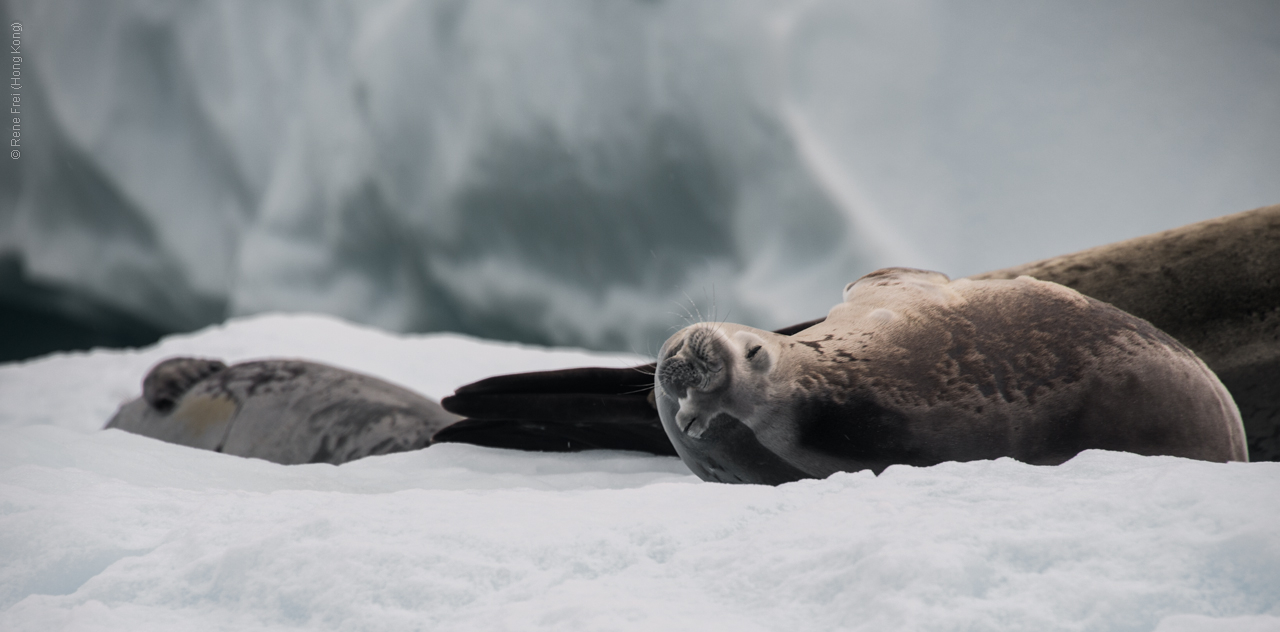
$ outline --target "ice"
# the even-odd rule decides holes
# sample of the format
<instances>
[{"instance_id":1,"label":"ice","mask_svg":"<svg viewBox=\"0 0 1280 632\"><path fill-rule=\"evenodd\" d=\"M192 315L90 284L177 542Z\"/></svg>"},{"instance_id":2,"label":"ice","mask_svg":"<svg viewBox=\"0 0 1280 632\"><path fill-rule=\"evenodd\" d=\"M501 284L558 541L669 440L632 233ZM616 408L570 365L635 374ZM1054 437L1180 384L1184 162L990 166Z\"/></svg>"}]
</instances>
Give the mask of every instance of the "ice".
<instances>
[{"instance_id":1,"label":"ice","mask_svg":"<svg viewBox=\"0 0 1280 632\"><path fill-rule=\"evenodd\" d=\"M322 316L268 315L241 319L139 350L60 354L0 369L0 630L655 630L1050 630L1267 631L1280 628L1279 463L1210 463L1091 450L1058 467L1034 467L1006 459L846 474L774 487L712 484L698 481L677 459L622 452L525 453L451 444L344 464L288 466L190 449L100 427L120 401L136 395L143 371L159 359L180 352L234 360L271 356L299 357L346 366L440 397L461 384L493 373L584 365L625 366L644 358L496 343L454 335L396 335Z\"/></svg>"},{"instance_id":2,"label":"ice","mask_svg":"<svg viewBox=\"0 0 1280 632\"><path fill-rule=\"evenodd\" d=\"M639 3L372 0L361 2L79 0L3 0L0 13L26 24L27 153L0 170L0 263L19 262L27 279L105 304L165 331L195 329L233 315L306 309L398 331L457 331L493 338L645 353L654 351L686 312L771 328L820 317L847 282L883 264L929 267L959 276L1034 260L1280 201L1280 5L1266 0L1123 2L682 1Z\"/></svg>"}]
</instances>

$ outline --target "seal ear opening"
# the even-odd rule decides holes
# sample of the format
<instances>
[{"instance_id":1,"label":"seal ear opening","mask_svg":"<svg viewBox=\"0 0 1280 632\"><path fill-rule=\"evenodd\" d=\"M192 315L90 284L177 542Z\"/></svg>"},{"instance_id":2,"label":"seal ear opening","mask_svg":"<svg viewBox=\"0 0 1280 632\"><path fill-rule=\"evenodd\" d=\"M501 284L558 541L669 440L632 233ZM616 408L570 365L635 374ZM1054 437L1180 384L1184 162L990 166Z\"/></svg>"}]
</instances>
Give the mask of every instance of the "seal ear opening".
<instances>
[{"instance_id":1,"label":"seal ear opening","mask_svg":"<svg viewBox=\"0 0 1280 632\"><path fill-rule=\"evenodd\" d=\"M226 364L218 360L183 357L164 360L151 369L143 381L143 398L151 408L161 413L166 414L172 411L177 403L190 388L202 380L227 368Z\"/></svg>"}]
</instances>

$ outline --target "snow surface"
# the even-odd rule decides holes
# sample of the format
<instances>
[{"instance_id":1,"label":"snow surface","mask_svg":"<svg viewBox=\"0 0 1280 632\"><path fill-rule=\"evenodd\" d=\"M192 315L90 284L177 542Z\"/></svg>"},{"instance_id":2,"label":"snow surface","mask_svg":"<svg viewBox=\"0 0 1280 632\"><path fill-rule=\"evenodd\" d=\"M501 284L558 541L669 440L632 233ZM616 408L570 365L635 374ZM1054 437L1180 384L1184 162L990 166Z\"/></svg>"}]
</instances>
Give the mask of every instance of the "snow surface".
<instances>
[{"instance_id":1,"label":"snow surface","mask_svg":"<svg viewBox=\"0 0 1280 632\"><path fill-rule=\"evenodd\" d=\"M885 264L935 268L957 277L1026 262L1280 202L1280 4L1270 0L1000 0L988 2L873 0L673 0L669 2L349 0L59 0L0 0L0 16L25 23L24 155L0 168L0 261L16 259L31 279L83 293L166 330L190 330L238 313L320 311L398 331L463 331L488 337L643 352L657 347L685 295L743 323L771 329L822 316L848 281Z\"/></svg>"},{"instance_id":2,"label":"snow surface","mask_svg":"<svg viewBox=\"0 0 1280 632\"><path fill-rule=\"evenodd\" d=\"M88 630L1008 630L1275 631L1280 624L1280 463L1219 464L1091 450L1058 467L1034 467L1006 459L848 474L778 486L735 486L700 482L676 459L621 452L540 455L451 444L344 464L286 466L181 447L101 427L120 402L136 395L144 370L161 358L182 352L235 360L269 356L305 357L375 374L438 398L470 380L497 373L585 365L626 366L642 358L520 346L449 335L399 336L345 323L330 317L269 315L242 319L140 350L62 354L0 368L0 630L11 631Z\"/></svg>"}]
</instances>

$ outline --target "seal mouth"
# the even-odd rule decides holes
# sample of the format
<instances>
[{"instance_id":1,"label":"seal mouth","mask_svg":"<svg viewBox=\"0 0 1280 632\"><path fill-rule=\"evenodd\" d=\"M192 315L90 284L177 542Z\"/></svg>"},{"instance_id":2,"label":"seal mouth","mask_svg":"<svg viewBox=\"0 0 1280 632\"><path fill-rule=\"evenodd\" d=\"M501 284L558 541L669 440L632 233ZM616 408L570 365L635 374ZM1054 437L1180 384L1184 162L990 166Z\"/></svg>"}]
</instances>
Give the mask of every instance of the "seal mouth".
<instances>
[{"instance_id":1,"label":"seal mouth","mask_svg":"<svg viewBox=\"0 0 1280 632\"><path fill-rule=\"evenodd\" d=\"M707 416L699 403L713 376L720 371L700 370L693 362L677 357L665 361L660 367L658 373L658 382L663 396L671 398L676 405L675 424L682 432L697 438L706 427Z\"/></svg>"},{"instance_id":2,"label":"seal mouth","mask_svg":"<svg viewBox=\"0 0 1280 632\"><path fill-rule=\"evenodd\" d=\"M705 427L705 423L697 429L697 435L690 429L700 421L705 421L696 413L687 413L682 405L680 412L676 416L676 424L681 430L696 437L701 434L701 430Z\"/></svg>"},{"instance_id":3,"label":"seal mouth","mask_svg":"<svg viewBox=\"0 0 1280 632\"><path fill-rule=\"evenodd\" d=\"M686 416L677 413L676 423L684 433L690 437L696 439L700 439L710 428L713 422L722 417L726 417L726 413L710 414L703 414L693 413Z\"/></svg>"},{"instance_id":4,"label":"seal mouth","mask_svg":"<svg viewBox=\"0 0 1280 632\"><path fill-rule=\"evenodd\" d=\"M697 439L709 428L712 419L721 409L722 391L731 385L734 372L730 366L734 361L731 343L715 328L705 325L696 325L686 329L671 340L663 352L655 375L658 396L668 400L670 406L667 421L673 432L677 431Z\"/></svg>"}]
</instances>

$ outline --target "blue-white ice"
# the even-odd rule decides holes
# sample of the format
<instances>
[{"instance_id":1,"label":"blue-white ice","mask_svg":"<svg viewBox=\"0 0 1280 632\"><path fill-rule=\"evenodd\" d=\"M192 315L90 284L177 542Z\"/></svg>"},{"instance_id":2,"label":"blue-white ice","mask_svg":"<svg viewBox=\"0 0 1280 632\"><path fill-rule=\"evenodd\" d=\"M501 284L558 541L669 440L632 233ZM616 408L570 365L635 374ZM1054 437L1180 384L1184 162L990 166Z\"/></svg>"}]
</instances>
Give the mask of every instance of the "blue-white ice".
<instances>
[{"instance_id":1,"label":"blue-white ice","mask_svg":"<svg viewBox=\"0 0 1280 632\"><path fill-rule=\"evenodd\" d=\"M1280 5L1270 0L1170 0L945 2L941 0L608 2L213 0L176 3L145 0L4 0L0 13L26 24L26 153L0 170L0 257L20 260L31 278L71 288L167 328L190 329L233 315L273 310L323 311L396 331L454 330L500 338L646 352L656 348L691 300L740 322L771 328L822 316L848 281L883 264L931 267L958 276L1029 261L1277 202L1280 192Z\"/></svg>"},{"instance_id":2,"label":"blue-white ice","mask_svg":"<svg viewBox=\"0 0 1280 632\"><path fill-rule=\"evenodd\" d=\"M536 454L449 445L335 465L284 466L171 445L116 431L97 431L121 400L132 397L149 363L178 352L239 359L266 356L303 357L356 368L440 397L459 384L493 373L592 364L623 367L637 357L515 346L448 335L398 336L315 316L264 316L164 341L156 348L53 356L0 369L0 628L7 631L332 630L999 630L1274 631L1280 626L1280 463L1221 464L1090 451L1059 467L1033 467L1005 459L922 468L892 467L879 477L862 472L774 487L721 485L698 481L677 459L626 453Z\"/></svg>"}]
</instances>

